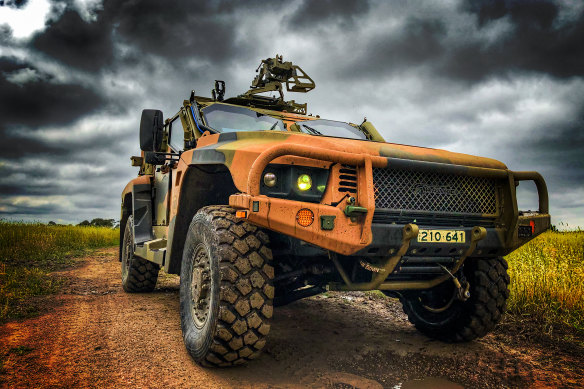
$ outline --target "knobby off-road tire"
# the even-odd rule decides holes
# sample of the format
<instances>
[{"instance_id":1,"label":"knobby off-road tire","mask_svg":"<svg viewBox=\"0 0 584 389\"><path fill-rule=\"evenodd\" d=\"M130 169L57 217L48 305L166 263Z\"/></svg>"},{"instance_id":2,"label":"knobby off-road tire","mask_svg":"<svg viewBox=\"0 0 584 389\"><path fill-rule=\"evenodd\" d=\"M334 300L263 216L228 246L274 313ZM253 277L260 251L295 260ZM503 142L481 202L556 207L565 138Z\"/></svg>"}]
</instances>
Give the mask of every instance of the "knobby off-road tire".
<instances>
[{"instance_id":1,"label":"knobby off-road tire","mask_svg":"<svg viewBox=\"0 0 584 389\"><path fill-rule=\"evenodd\" d=\"M180 307L183 338L187 350L194 360L205 366L228 366L241 364L257 357L265 344L273 311L274 288L272 284L274 269L271 265L272 255L267 234L255 226L235 217L235 210L227 206L209 206L201 209L193 218L186 237L180 274Z\"/></svg>"},{"instance_id":2,"label":"knobby off-road tire","mask_svg":"<svg viewBox=\"0 0 584 389\"><path fill-rule=\"evenodd\" d=\"M467 260L464 267L464 273L467 280L470 284L470 298L464 302L454 299L448 309L441 312L432 312L425 307L430 300L434 302L433 308L438 308L448 301L454 290L453 284L450 280L432 289L429 294L423 295L412 293L403 294L401 299L404 311L407 315L409 320L416 328L427 336L448 342L463 342L482 337L492 330L500 320L505 309L507 299L509 295L508 285L510 280L507 271L508 265L502 257L494 259L479 259Z\"/></svg>"},{"instance_id":3,"label":"knobby off-road tire","mask_svg":"<svg viewBox=\"0 0 584 389\"><path fill-rule=\"evenodd\" d=\"M131 215L127 221L124 233L122 249L122 259L121 266L122 284L124 291L132 293L137 292L149 292L155 289L160 267L156 264L134 255L133 252L134 241L133 218Z\"/></svg>"}]
</instances>

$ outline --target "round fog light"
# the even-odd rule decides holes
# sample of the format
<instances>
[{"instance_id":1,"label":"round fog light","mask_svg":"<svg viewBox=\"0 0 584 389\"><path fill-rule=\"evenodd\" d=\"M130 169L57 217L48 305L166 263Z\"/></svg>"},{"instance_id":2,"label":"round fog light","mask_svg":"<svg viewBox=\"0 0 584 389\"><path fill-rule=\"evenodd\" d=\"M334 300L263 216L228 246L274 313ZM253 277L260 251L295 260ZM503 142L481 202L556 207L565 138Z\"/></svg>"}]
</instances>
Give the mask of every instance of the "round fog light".
<instances>
[{"instance_id":1,"label":"round fog light","mask_svg":"<svg viewBox=\"0 0 584 389\"><path fill-rule=\"evenodd\" d=\"M265 185L270 188L275 186L277 182L277 178L275 174L273 173L266 173L264 176L263 180Z\"/></svg>"},{"instance_id":2,"label":"round fog light","mask_svg":"<svg viewBox=\"0 0 584 389\"><path fill-rule=\"evenodd\" d=\"M298 189L302 191L306 191L312 188L312 182L311 177L307 174L301 174L298 178L297 183Z\"/></svg>"}]
</instances>

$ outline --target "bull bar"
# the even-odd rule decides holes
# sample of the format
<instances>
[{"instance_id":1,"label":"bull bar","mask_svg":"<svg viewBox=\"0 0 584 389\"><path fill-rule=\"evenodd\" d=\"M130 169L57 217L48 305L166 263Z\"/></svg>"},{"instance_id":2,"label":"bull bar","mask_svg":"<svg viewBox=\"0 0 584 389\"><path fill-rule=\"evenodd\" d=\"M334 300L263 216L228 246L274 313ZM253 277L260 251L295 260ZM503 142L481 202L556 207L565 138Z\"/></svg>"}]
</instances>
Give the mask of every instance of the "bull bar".
<instances>
[{"instance_id":1,"label":"bull bar","mask_svg":"<svg viewBox=\"0 0 584 389\"><path fill-rule=\"evenodd\" d=\"M271 147L262 152L251 166L247 182L247 194L235 195L231 197L244 196L255 198L260 195L261 174L271 161L279 157L286 156L294 156L356 166L365 169L366 183L358 183L359 193L365 192L366 196L360 196L360 205L368 209L375 208L372 167L384 168L388 166L405 169L439 170L437 171L507 179L509 184L512 208L512 214L507 225L507 245L514 243L519 216L515 187L519 181L534 181L537 187L539 204L539 217L546 221L549 228L549 201L546 183L539 173L531 171L515 172L505 169L496 169L480 167L453 165L439 162L412 160L378 156L364 153L356 154L338 150L326 149L307 145L291 144L279 144ZM410 241L417 236L418 226L414 224L408 224L403 227L403 239L397 253L386 260L379 273L373 276L370 282L352 283L334 255L329 256L342 277L344 284L333 283L329 285L330 289L343 290L368 290L372 289L391 290L424 289L438 285L449 278L447 274L425 281L386 281L386 277L390 274L407 251ZM487 232L484 227L475 226L472 231L470 244L455 264L453 272L461 268L464 262L474 251L479 241L486 237ZM368 212L363 224L363 231L371 229L373 212ZM361 233L361 244L369 243L363 241L367 234ZM242 206L242 202L229 201L234 205ZM297 202L293 200L280 200L288 202ZM546 226L544 221L542 228Z\"/></svg>"}]
</instances>

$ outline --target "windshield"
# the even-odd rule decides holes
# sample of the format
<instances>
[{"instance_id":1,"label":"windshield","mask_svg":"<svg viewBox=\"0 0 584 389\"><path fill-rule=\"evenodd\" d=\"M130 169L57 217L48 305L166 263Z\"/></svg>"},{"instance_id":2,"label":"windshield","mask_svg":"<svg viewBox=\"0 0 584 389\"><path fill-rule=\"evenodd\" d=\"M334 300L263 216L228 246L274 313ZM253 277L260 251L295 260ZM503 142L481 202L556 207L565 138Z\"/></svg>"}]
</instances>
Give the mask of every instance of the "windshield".
<instances>
[{"instance_id":1,"label":"windshield","mask_svg":"<svg viewBox=\"0 0 584 389\"><path fill-rule=\"evenodd\" d=\"M202 109L203 114L208 125L219 132L257 131L274 130L285 131L284 125L282 121L247 108L216 103Z\"/></svg>"},{"instance_id":2,"label":"windshield","mask_svg":"<svg viewBox=\"0 0 584 389\"><path fill-rule=\"evenodd\" d=\"M313 120L297 122L296 123L300 128L301 131L308 134L329 136L353 139L365 140L367 139L364 133L360 131L356 128L344 122L335 121L329 120L319 119L317 120Z\"/></svg>"}]
</instances>

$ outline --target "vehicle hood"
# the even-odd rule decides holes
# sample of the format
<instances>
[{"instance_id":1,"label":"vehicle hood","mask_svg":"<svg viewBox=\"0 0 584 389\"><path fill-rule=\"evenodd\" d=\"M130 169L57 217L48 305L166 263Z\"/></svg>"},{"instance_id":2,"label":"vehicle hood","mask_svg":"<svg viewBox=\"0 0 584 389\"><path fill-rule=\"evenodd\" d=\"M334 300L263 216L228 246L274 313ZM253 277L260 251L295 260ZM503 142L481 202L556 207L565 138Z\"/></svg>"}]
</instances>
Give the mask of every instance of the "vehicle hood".
<instances>
[{"instance_id":1,"label":"vehicle hood","mask_svg":"<svg viewBox=\"0 0 584 389\"><path fill-rule=\"evenodd\" d=\"M207 135L199 139L197 148L183 153L181 157L186 164L224 164L230 169L236 186L241 190L246 189L247 174L256 158L264 151L271 147L282 143L303 145L344 152L410 160L434 162L471 167L477 167L495 169L507 169L506 165L494 159L480 157L437 149L388 143L309 135L298 133L274 131L259 131L255 132L237 132ZM272 161L276 163L282 163L283 156Z\"/></svg>"}]
</instances>

